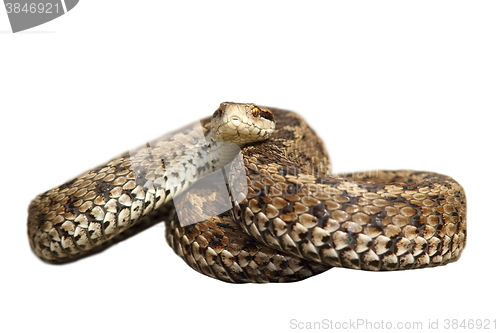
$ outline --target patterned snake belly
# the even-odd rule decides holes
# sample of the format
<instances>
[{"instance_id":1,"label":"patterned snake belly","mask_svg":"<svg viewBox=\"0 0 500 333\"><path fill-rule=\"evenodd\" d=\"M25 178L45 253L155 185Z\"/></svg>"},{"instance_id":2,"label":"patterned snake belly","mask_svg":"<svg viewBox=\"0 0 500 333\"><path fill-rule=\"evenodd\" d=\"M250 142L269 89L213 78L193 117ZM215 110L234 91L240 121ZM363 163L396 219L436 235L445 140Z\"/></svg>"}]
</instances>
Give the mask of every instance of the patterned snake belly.
<instances>
[{"instance_id":1,"label":"patterned snake belly","mask_svg":"<svg viewBox=\"0 0 500 333\"><path fill-rule=\"evenodd\" d=\"M29 206L28 233L30 244L35 254L47 262L66 262L97 252L160 221L166 221L166 235L169 245L194 269L206 275L228 282L283 282L298 281L335 267L378 271L412 269L443 265L458 260L466 242L466 200L463 188L450 177L435 173L406 170L368 172L340 177L329 174L329 160L322 141L301 117L293 112L250 104L222 103L212 117L169 134L114 159L36 197ZM226 181L213 185L228 190L226 197L209 186L196 191L189 190L202 178L229 168L242 172L243 180L230 186L232 173L223 173ZM229 207L223 212L224 201L229 201ZM237 155L239 163L228 164ZM198 215L192 222L180 221ZM222 143L228 143L232 149L224 148Z\"/></svg>"}]
</instances>

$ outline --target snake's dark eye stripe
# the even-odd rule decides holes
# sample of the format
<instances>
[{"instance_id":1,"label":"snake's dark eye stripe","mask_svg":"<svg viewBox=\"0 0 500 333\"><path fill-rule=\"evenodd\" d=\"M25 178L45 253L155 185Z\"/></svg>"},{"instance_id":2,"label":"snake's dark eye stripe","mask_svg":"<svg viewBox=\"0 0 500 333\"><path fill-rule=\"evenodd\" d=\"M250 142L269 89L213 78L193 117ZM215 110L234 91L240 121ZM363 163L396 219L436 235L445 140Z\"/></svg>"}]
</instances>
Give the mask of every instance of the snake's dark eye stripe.
<instances>
[{"instance_id":1,"label":"snake's dark eye stripe","mask_svg":"<svg viewBox=\"0 0 500 333\"><path fill-rule=\"evenodd\" d=\"M220 107L213 113L212 118L220 117L222 113L222 109Z\"/></svg>"},{"instance_id":2,"label":"snake's dark eye stripe","mask_svg":"<svg viewBox=\"0 0 500 333\"><path fill-rule=\"evenodd\" d=\"M271 121L274 121L274 117L271 111L270 111L266 109L262 109L256 106L254 106L251 111L253 116L257 118L257 117L261 117L267 119Z\"/></svg>"},{"instance_id":3,"label":"snake's dark eye stripe","mask_svg":"<svg viewBox=\"0 0 500 333\"><path fill-rule=\"evenodd\" d=\"M268 110L262 109L260 109L260 116L271 121L274 121L274 116L272 112Z\"/></svg>"}]
</instances>

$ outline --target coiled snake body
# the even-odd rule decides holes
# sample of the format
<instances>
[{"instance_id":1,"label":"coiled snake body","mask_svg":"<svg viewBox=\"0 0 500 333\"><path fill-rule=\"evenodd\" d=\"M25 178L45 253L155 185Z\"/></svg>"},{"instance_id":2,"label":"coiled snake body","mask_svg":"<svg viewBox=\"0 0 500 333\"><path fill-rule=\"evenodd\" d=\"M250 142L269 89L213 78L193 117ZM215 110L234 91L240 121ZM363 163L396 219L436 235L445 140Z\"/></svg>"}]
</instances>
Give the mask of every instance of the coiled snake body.
<instances>
[{"instance_id":1,"label":"coiled snake body","mask_svg":"<svg viewBox=\"0 0 500 333\"><path fill-rule=\"evenodd\" d=\"M285 282L301 280L334 267L342 267L374 271L410 269L444 265L459 258L466 242L466 200L463 188L451 178L440 174L407 170L374 172L336 177L329 174L329 160L322 141L300 116L292 112L249 104L223 103L210 119L201 120L202 131L188 126L110 161L36 197L29 206L28 233L31 247L38 256L47 262L62 262L76 259L104 248L160 221L166 221L167 242L196 271L227 282ZM235 143L241 148L239 164L234 162L230 168L243 170L244 182L229 190L231 209L181 227L179 216L191 216L200 211L210 211L211 206L222 207L224 199L209 187L193 193L188 190L198 179L228 165L227 148L216 148L219 141ZM231 157L239 153L233 149Z\"/></svg>"}]
</instances>

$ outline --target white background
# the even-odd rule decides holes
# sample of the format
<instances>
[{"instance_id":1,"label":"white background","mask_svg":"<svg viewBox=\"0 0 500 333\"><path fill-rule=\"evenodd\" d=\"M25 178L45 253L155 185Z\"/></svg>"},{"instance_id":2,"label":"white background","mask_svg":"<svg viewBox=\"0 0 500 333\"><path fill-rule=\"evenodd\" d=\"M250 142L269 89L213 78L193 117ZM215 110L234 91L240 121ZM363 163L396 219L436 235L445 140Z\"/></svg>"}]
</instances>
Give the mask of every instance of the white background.
<instances>
[{"instance_id":1,"label":"white background","mask_svg":"<svg viewBox=\"0 0 500 333\"><path fill-rule=\"evenodd\" d=\"M499 328L498 303L498 209L498 113L500 105L500 6L495 1L424 1L416 2L394 1L344 2L322 1L252 1L250 5L227 1L81 1L69 14L23 33L11 34L7 14L0 9L1 191L1 221L0 332L175 332L181 330L204 332L290 332L290 321L354 321L360 318L374 322L421 321L426 329L429 321L438 319L442 329L445 319L496 319ZM103 253L71 264L56 266L43 263L31 253L26 235L27 208L31 198L114 156L187 123L211 114L222 101L250 102L295 110L303 115L326 141L336 171L407 168L436 171L450 175L464 185L468 198L468 243L460 261L443 267L411 271L380 273L335 269L296 284L232 285L210 279L192 270L166 245L161 224Z\"/></svg>"}]
</instances>

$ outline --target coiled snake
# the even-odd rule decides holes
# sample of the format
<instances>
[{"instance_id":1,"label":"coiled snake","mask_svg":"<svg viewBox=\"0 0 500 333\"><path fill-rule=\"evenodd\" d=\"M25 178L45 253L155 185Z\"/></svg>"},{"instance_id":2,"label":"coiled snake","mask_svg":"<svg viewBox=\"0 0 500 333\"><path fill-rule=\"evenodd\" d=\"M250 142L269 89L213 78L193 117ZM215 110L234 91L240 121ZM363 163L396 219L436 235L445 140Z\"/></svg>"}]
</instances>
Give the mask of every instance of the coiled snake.
<instances>
[{"instance_id":1,"label":"coiled snake","mask_svg":"<svg viewBox=\"0 0 500 333\"><path fill-rule=\"evenodd\" d=\"M377 171L340 177L329 174L329 160L322 141L300 116L292 112L250 104L222 103L210 119L204 119L198 127L191 125L169 134L112 160L36 197L29 206L28 231L30 244L36 255L48 262L63 262L76 259L104 248L160 221L167 222L166 235L169 244L192 268L206 275L228 282L282 282L297 281L325 271L334 266L374 271L410 269L444 265L459 258L466 242L466 200L463 188L450 177L434 173L405 170L393 171ZM201 178L225 169L225 181L212 185L229 191L226 197L209 186L195 191L190 190ZM194 216L204 216L181 225L180 216L188 219ZM239 146L229 144L226 148L219 142L231 142ZM219 210L229 201L227 212ZM216 211L213 217L202 213Z\"/></svg>"}]
</instances>

